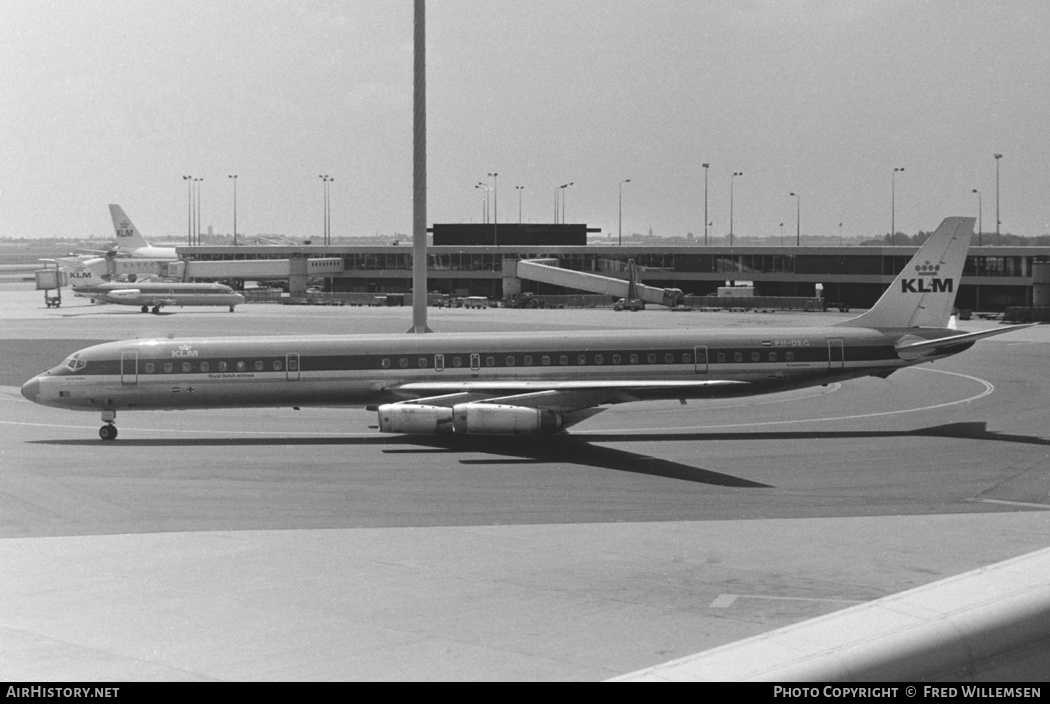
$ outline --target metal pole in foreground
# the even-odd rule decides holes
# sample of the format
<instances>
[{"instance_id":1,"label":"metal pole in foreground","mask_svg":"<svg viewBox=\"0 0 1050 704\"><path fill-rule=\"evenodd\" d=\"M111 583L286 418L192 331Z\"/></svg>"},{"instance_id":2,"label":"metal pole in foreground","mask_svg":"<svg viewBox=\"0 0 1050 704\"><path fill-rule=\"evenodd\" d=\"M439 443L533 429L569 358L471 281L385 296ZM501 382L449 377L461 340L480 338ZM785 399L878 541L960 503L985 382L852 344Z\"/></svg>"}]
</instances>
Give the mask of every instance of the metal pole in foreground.
<instances>
[{"instance_id":1,"label":"metal pole in foreground","mask_svg":"<svg viewBox=\"0 0 1050 704\"><path fill-rule=\"evenodd\" d=\"M425 9L424 0L414 0L414 79L413 102L413 286L412 316L413 322L409 333L423 333L432 332L427 325L427 282L426 201L426 112L425 79Z\"/></svg>"}]
</instances>

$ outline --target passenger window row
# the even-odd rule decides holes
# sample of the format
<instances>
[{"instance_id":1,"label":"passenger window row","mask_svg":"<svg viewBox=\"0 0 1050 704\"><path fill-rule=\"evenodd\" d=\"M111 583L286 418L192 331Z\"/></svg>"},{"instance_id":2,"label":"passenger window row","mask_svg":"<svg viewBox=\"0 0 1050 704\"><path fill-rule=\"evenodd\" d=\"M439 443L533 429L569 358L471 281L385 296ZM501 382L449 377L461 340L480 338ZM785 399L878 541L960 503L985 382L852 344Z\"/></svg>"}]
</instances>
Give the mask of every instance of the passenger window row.
<instances>
[{"instance_id":1,"label":"passenger window row","mask_svg":"<svg viewBox=\"0 0 1050 704\"><path fill-rule=\"evenodd\" d=\"M262 372L268 368L273 371L282 371L284 367L284 359L274 359L270 360L240 360L230 361L222 360L214 362L202 361L195 363L187 361L145 362L143 371L148 374L159 373L190 373L197 372L201 373L218 372L245 372L249 371ZM289 369L295 371L294 363L289 365Z\"/></svg>"},{"instance_id":2,"label":"passenger window row","mask_svg":"<svg viewBox=\"0 0 1050 704\"><path fill-rule=\"evenodd\" d=\"M794 351L742 351L688 352L576 353L572 354L562 353L511 355L483 355L478 354L448 355L441 354L409 357L385 357L378 360L381 369L434 369L440 372L447 368L457 369L467 367L474 370L498 367L524 367L683 364L731 363L792 362L797 358ZM142 366L145 374L166 373L212 373L284 371L286 366L284 357L251 360L147 361ZM299 370L299 359L294 356L287 361L287 370L294 373Z\"/></svg>"},{"instance_id":3,"label":"passenger window row","mask_svg":"<svg viewBox=\"0 0 1050 704\"><path fill-rule=\"evenodd\" d=\"M679 360L683 364L693 364L693 354L688 352L681 353L680 357L672 352L643 354L637 353L614 354L608 355L600 353L578 354L557 354L507 355L501 358L494 355L487 355L483 358L479 354L463 355L444 355L392 358L383 358L380 365L382 369L408 369L414 365L420 368L434 368L439 371L448 367L457 368L468 366L473 369L498 366L499 361L504 367L526 366L573 366L637 364L676 364Z\"/></svg>"}]
</instances>

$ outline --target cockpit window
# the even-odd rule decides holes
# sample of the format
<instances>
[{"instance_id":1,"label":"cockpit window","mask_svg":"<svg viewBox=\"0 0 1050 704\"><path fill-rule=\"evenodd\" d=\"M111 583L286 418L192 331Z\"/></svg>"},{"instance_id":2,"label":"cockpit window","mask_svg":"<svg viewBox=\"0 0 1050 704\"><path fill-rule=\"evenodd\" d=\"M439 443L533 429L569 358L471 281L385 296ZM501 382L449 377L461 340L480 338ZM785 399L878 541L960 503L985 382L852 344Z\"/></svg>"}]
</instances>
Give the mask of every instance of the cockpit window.
<instances>
[{"instance_id":1,"label":"cockpit window","mask_svg":"<svg viewBox=\"0 0 1050 704\"><path fill-rule=\"evenodd\" d=\"M77 355L71 355L63 364L66 368L73 372L78 371L86 366L86 361L79 359Z\"/></svg>"},{"instance_id":2,"label":"cockpit window","mask_svg":"<svg viewBox=\"0 0 1050 704\"><path fill-rule=\"evenodd\" d=\"M87 363L86 361L78 358L79 352L67 358L63 363L51 370L52 374L62 375L75 373L86 367Z\"/></svg>"}]
</instances>

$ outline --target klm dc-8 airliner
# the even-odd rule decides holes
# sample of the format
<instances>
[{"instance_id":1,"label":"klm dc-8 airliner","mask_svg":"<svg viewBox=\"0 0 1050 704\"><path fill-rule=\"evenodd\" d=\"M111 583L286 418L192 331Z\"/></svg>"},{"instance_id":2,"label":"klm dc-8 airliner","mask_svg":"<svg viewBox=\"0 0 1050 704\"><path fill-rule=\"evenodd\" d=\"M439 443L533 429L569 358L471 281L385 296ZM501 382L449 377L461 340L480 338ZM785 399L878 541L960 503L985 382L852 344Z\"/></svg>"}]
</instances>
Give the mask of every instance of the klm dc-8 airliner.
<instances>
[{"instance_id":1,"label":"klm dc-8 airliner","mask_svg":"<svg viewBox=\"0 0 1050 704\"><path fill-rule=\"evenodd\" d=\"M248 407L359 406L376 410L381 432L504 435L546 435L560 432L614 404L657 399L696 399L764 394L870 376L886 377L898 369L960 353L980 338L1003 333L1025 325L968 333L948 327L974 224L974 218L947 217L872 309L856 318L829 326L802 328L495 334L437 334L382 336L283 336L128 340L93 346L70 355L63 363L23 384L23 396L39 404L102 414L101 439L116 439L116 413L126 411Z\"/></svg>"}]
</instances>

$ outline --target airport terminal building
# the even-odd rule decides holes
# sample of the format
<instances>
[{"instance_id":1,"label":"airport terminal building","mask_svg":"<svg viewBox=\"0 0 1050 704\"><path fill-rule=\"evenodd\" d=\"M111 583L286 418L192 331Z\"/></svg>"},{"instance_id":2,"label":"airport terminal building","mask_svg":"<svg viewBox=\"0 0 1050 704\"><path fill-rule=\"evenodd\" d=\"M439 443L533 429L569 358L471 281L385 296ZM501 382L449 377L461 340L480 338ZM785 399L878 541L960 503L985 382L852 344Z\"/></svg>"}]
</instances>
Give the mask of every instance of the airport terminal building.
<instances>
[{"instance_id":1,"label":"airport terminal building","mask_svg":"<svg viewBox=\"0 0 1050 704\"><path fill-rule=\"evenodd\" d=\"M513 268L504 263L527 259L552 259L559 268L625 279L629 260L634 262L639 280L649 286L680 289L687 295L709 295L728 282L751 282L756 296L824 297L828 301L859 308L870 308L919 247L863 246L776 246L632 245L585 244L589 229L584 225L478 225L433 225L433 243L428 249L428 291L460 295L484 296L496 301L508 295ZM178 248L179 255L188 261L227 261L287 259L292 262L292 288L306 289L306 261L320 258L341 261L341 266L329 267L319 282L326 291L382 294L411 292L412 247L403 245L307 245L295 246L190 246ZM1050 284L1050 247L974 246L969 251L957 299L957 307L975 310L1000 311L1012 306L1047 305L1034 294L1035 284ZM550 284L527 280L514 283L515 291L551 295L574 293Z\"/></svg>"}]
</instances>

